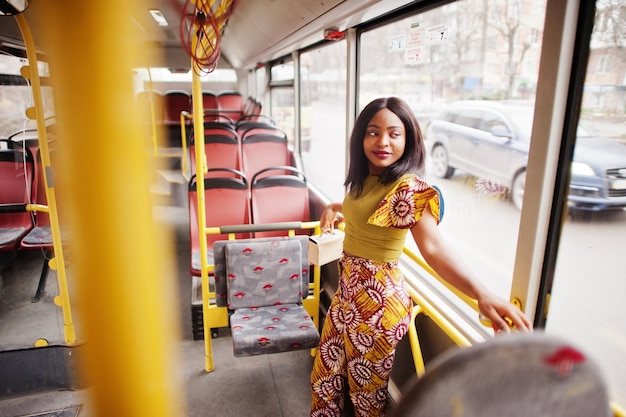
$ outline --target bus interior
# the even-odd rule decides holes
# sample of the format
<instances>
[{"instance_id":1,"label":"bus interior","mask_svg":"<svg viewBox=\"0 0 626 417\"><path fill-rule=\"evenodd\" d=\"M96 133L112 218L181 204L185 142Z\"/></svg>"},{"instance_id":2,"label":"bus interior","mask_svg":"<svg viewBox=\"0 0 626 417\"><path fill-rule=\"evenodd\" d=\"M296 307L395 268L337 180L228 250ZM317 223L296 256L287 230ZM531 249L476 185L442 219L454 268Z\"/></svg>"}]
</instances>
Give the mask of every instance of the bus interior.
<instances>
[{"instance_id":1,"label":"bus interior","mask_svg":"<svg viewBox=\"0 0 626 417\"><path fill-rule=\"evenodd\" d=\"M344 200L351 130L360 110L375 97L399 96L409 104L417 117L428 153L424 179L439 190L445 210L439 228L466 263L494 292L518 306L534 323L534 334L499 335L478 313L477 303L444 281L423 259L410 235L399 263L414 305L407 336L398 345L387 395L395 417L422 415L522 416L531 403L539 410L570 373L583 379L552 405L555 415L582 416L595 404L573 391L593 384L598 415L626 416L626 325L619 318L626 285L623 255L626 209L626 5L616 0L248 0L111 0L107 2L0 0L0 416L311 416L311 367L326 312L340 285L336 258L319 266L311 260L310 237L320 233L319 217L327 204ZM258 310L292 304L299 317L283 341L265 339L266 324L251 344L239 331L259 306L242 303L227 275L253 262L261 264L276 256L300 278ZM566 356L541 360L558 371L535 380L535 338L543 348ZM514 105L532 109L526 139L516 137ZM460 398L481 398L466 414L444 414L451 403ZM495 114L505 119L506 134L493 128ZM516 388L499 396L494 380ZM342 416L358 415L348 398ZM463 129L467 142L450 135ZM491 352L486 360L469 352ZM508 411L489 415L501 405ZM594 133L587 139L580 125Z\"/></svg>"}]
</instances>

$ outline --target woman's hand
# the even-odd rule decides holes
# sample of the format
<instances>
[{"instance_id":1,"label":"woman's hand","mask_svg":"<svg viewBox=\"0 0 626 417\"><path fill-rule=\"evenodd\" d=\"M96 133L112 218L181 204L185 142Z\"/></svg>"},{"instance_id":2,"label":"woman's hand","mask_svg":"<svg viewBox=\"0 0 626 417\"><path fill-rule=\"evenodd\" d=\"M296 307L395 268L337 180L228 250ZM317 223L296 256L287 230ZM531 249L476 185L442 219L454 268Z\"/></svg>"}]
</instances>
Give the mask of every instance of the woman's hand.
<instances>
[{"instance_id":1,"label":"woman's hand","mask_svg":"<svg viewBox=\"0 0 626 417\"><path fill-rule=\"evenodd\" d=\"M337 218L337 214L342 211L342 203L331 203L325 207L320 217L320 226L322 233L329 233L333 230L335 222Z\"/></svg>"},{"instance_id":2,"label":"woman's hand","mask_svg":"<svg viewBox=\"0 0 626 417\"><path fill-rule=\"evenodd\" d=\"M490 320L496 333L502 332L509 333L512 328L519 331L528 332L532 332L532 325L528 318L514 305L490 293L489 293L478 299L478 306L482 317Z\"/></svg>"}]
</instances>

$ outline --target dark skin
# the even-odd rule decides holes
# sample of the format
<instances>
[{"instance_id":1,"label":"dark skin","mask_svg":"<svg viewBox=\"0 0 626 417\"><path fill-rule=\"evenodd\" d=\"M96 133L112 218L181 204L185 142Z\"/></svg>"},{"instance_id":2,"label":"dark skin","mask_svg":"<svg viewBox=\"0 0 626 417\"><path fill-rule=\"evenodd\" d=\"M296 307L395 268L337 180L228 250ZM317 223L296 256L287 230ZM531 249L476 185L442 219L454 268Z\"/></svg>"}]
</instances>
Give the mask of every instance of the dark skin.
<instances>
[{"instance_id":1,"label":"dark skin","mask_svg":"<svg viewBox=\"0 0 626 417\"><path fill-rule=\"evenodd\" d=\"M468 296L477 300L480 314L490 320L497 332L509 333L512 327L520 331L532 331L532 323L516 306L494 294L474 275L440 233L435 217L427 206L420 218L411 229L412 235L425 261L447 282ZM402 121L392 112L387 109L381 109L370 121L363 144L365 154L368 159L370 175L378 175L398 159L403 151L406 139ZM343 203L331 203L324 210L320 218L320 227L325 231L332 230L337 214L342 211Z\"/></svg>"}]
</instances>

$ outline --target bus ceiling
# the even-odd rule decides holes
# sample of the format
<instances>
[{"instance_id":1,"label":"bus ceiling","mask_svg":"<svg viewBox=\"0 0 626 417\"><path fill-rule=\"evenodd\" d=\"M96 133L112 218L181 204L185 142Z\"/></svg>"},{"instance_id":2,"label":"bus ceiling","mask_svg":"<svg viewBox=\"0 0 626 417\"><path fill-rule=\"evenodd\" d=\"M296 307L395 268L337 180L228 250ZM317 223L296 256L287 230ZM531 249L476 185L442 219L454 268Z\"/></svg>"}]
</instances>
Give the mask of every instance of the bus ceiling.
<instances>
[{"instance_id":1,"label":"bus ceiling","mask_svg":"<svg viewBox=\"0 0 626 417\"><path fill-rule=\"evenodd\" d=\"M240 70L252 69L260 62L267 62L285 55L296 49L302 48L323 40L325 30L330 28L344 30L364 22L380 13L380 9L398 8L406 6L407 2L400 0L387 0L383 6L379 0L302 0L252 1L234 0L233 12L228 19L219 43L220 53L218 68L232 68ZM180 24L184 16L194 14L193 0L144 0L142 9L134 8L132 18L137 28L137 38L144 48L157 48L161 62L140 63L136 66L156 66L180 69L190 68L190 59L183 47L181 36L185 36L186 24ZM14 48L24 44L16 23L8 15L25 8L25 16L31 27L36 46L40 49L45 43L45 35L37 32L41 19L45 18L36 6L28 7L29 0L0 0L0 49Z\"/></svg>"}]
</instances>

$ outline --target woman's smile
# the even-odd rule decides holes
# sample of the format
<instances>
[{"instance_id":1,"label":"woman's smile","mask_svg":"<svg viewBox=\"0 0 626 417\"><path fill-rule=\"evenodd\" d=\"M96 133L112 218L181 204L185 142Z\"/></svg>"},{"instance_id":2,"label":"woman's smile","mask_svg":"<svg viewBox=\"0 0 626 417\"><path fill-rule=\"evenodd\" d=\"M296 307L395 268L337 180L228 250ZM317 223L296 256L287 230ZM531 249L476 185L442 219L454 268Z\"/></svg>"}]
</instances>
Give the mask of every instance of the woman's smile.
<instances>
[{"instance_id":1,"label":"woman's smile","mask_svg":"<svg viewBox=\"0 0 626 417\"><path fill-rule=\"evenodd\" d=\"M392 155L390 152L382 151L375 151L373 152L378 158L383 159L384 159Z\"/></svg>"}]
</instances>

